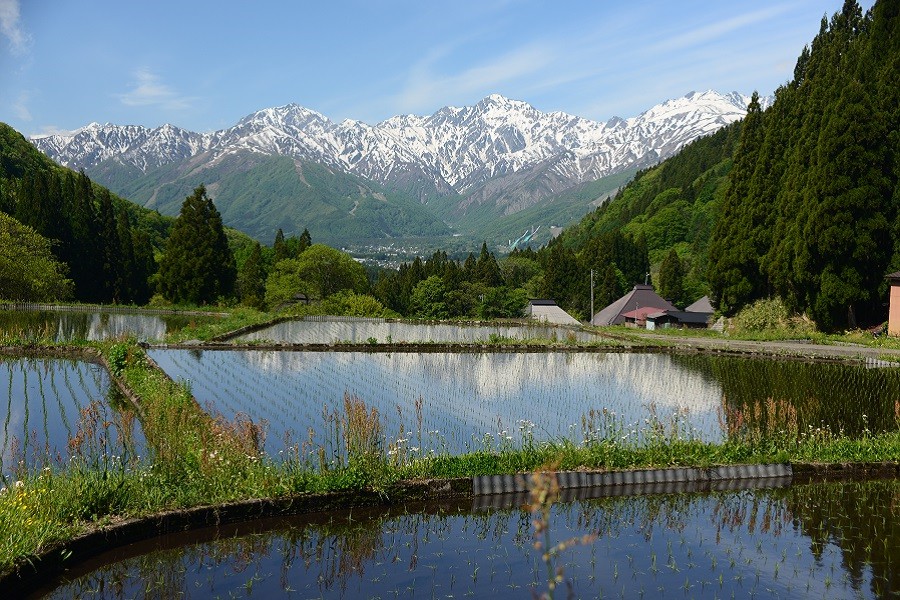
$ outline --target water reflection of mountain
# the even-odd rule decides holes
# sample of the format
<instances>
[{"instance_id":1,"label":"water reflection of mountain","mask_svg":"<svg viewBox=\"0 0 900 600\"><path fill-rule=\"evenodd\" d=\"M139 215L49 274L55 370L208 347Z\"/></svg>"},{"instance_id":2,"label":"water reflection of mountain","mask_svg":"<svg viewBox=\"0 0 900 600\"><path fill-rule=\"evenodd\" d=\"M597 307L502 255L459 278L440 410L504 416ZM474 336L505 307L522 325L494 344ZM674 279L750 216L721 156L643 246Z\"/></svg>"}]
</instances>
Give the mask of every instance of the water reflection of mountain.
<instances>
[{"instance_id":1,"label":"water reflection of mountain","mask_svg":"<svg viewBox=\"0 0 900 600\"><path fill-rule=\"evenodd\" d=\"M730 430L745 426L764 431L771 431L787 427L801 431L825 426L835 433L842 432L854 436L863 434L866 429L875 432L896 430L900 416L900 372L896 369L867 369L861 366L847 364L716 356L675 355L671 358L681 367L697 373L721 387Z\"/></svg>"},{"instance_id":2,"label":"water reflection of mountain","mask_svg":"<svg viewBox=\"0 0 900 600\"><path fill-rule=\"evenodd\" d=\"M415 401L422 398L425 430L436 430L449 440L452 450L461 450L463 443L505 431L519 443L519 421L533 421L537 439L566 437L578 442L582 439L581 416L607 408L625 432L644 427L644 420L654 415L667 425L677 412L682 423L704 439L721 439L716 412L722 393L696 373L675 366L669 356L658 354L600 353L329 353L256 351L187 353L182 351L153 350L151 354L172 377L190 380L196 398L229 416L242 411L255 420L267 420L270 426L270 438L281 439L280 430L304 431L322 426L322 404L338 408L345 393L356 395L381 412L390 433L398 432L402 422L407 431L414 427Z\"/></svg>"},{"instance_id":3,"label":"water reflection of mountain","mask_svg":"<svg viewBox=\"0 0 900 600\"><path fill-rule=\"evenodd\" d=\"M544 325L493 324L475 325L412 323L377 320L335 321L310 321L302 320L282 322L258 331L243 335L238 339L244 341L265 340L289 343L309 344L342 342L363 343L372 338L380 342L436 342L461 343L487 341L493 336L514 339L569 339L585 342L596 340L596 336L591 333Z\"/></svg>"}]
</instances>

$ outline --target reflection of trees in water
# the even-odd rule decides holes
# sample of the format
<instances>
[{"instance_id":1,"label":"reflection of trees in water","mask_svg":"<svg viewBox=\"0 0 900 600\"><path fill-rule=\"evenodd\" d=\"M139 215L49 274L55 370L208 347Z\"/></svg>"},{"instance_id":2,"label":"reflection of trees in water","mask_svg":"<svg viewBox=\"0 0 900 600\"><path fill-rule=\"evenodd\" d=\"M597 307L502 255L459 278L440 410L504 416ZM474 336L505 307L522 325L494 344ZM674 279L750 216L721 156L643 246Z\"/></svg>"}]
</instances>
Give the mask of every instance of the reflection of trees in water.
<instances>
[{"instance_id":1,"label":"reflection of trees in water","mask_svg":"<svg viewBox=\"0 0 900 600\"><path fill-rule=\"evenodd\" d=\"M554 506L550 529L557 540L574 534L599 533L591 559L604 556L603 547L616 549L625 578L615 584L610 563L568 565L593 592L620 590L627 577L623 552L630 563L634 560L633 575L646 575L651 552L659 556L660 567L670 560L689 571L668 573L663 567L657 583L679 586L687 578L712 581L725 571L726 579L757 572L756 586L768 586L778 579L759 581L760 568L770 576L774 562L783 561L783 583L791 587L790 570L807 570L816 586L827 573L837 586L832 592L862 590L870 568L872 595L885 597L897 591L896 553L900 551L900 526L891 517L900 505L900 481L797 485L786 489L629 496L558 503ZM162 550L109 565L55 591L55 597L70 597L101 589L107 597L126 597L139 592L150 597L226 595L246 587L263 595L305 587L322 595L352 596L377 578L443 578L462 562L485 574L492 566L491 557L506 556L499 564L503 579L464 582L483 594L491 586L540 584L533 547L531 513L516 503L512 508L465 508L460 505L403 513L401 509L358 509L319 514L260 526L252 533ZM741 557L730 570L696 564L703 558ZM825 548L832 544L840 555L842 563L829 573ZM439 553L454 554L443 570ZM806 580L795 577L792 584L801 589Z\"/></svg>"},{"instance_id":2,"label":"reflection of trees in water","mask_svg":"<svg viewBox=\"0 0 900 600\"><path fill-rule=\"evenodd\" d=\"M877 597L895 596L900 592L900 522L895 518L900 506L900 484L896 479L883 481L849 482L838 484L818 484L795 486L785 490L784 499L786 506L796 517L797 526L810 540L810 550L818 560L827 544L833 544L840 549L844 569L849 574L853 588L858 590L864 581L864 573L867 567L871 569L871 591Z\"/></svg>"},{"instance_id":3,"label":"reflection of trees in water","mask_svg":"<svg viewBox=\"0 0 900 600\"><path fill-rule=\"evenodd\" d=\"M858 436L868 430L874 433L897 430L896 404L900 399L900 373L895 369L869 369L854 365L769 359L750 359L737 357L676 355L672 358L681 366L695 370L716 381L722 390L723 417L729 434L756 437L772 434L786 429L790 432L803 433L815 428L827 428L830 432Z\"/></svg>"},{"instance_id":4,"label":"reflection of trees in water","mask_svg":"<svg viewBox=\"0 0 900 600\"><path fill-rule=\"evenodd\" d=\"M6 390L6 402L0 406L0 475L9 475L12 470L21 475L51 465L61 466L74 457L97 461L103 456L132 456L143 444L129 405L121 400L117 390L110 383L106 372L99 366L80 361L58 358L32 357L0 358L0 386Z\"/></svg>"},{"instance_id":5,"label":"reflection of trees in water","mask_svg":"<svg viewBox=\"0 0 900 600\"><path fill-rule=\"evenodd\" d=\"M160 315L123 312L112 313L71 310L72 311L0 311L0 334L10 337L18 337L35 340L46 339L62 342L80 339L94 340L115 338L124 335L132 335L142 339L161 339L167 333L209 322L218 318L213 316L176 314L172 315Z\"/></svg>"}]
</instances>

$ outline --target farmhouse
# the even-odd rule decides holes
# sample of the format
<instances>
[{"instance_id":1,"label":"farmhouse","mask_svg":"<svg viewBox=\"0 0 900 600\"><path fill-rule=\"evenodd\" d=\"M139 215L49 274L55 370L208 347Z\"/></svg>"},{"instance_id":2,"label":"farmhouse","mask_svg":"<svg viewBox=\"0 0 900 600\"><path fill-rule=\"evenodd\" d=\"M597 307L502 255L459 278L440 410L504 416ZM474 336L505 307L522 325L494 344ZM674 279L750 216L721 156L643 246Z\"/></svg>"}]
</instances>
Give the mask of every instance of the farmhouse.
<instances>
[{"instance_id":1,"label":"farmhouse","mask_svg":"<svg viewBox=\"0 0 900 600\"><path fill-rule=\"evenodd\" d=\"M526 315L531 318L539 321L561 325L580 325L579 321L570 315L558 306L554 300L550 299L530 299L526 311Z\"/></svg>"},{"instance_id":2,"label":"farmhouse","mask_svg":"<svg viewBox=\"0 0 900 600\"><path fill-rule=\"evenodd\" d=\"M646 328L651 329L677 327L682 328L708 328L710 317L715 313L708 296L704 296L689 306L684 311L672 310L662 311L647 315L646 322Z\"/></svg>"},{"instance_id":3,"label":"farmhouse","mask_svg":"<svg viewBox=\"0 0 900 600\"><path fill-rule=\"evenodd\" d=\"M676 307L656 293L651 285L637 284L632 291L617 300L593 316L590 324L598 326L626 324L629 320L635 327L640 320L642 326L648 314L671 310L676 311ZM629 318L625 318L627 313L631 313ZM641 309L652 309L647 311Z\"/></svg>"}]
</instances>

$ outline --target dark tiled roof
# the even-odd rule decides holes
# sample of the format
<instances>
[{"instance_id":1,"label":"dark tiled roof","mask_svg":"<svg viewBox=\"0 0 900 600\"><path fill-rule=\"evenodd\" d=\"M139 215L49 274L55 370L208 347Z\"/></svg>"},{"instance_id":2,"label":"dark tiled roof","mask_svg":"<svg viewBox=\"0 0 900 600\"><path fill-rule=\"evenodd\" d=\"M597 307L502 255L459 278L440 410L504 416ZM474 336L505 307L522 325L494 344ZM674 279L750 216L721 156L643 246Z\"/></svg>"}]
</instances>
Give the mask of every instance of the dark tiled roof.
<instances>
[{"instance_id":1,"label":"dark tiled roof","mask_svg":"<svg viewBox=\"0 0 900 600\"><path fill-rule=\"evenodd\" d=\"M711 304L710 298L708 296L704 296L685 308L685 311L690 312L707 313L711 314L715 312Z\"/></svg>"},{"instance_id":2,"label":"dark tiled roof","mask_svg":"<svg viewBox=\"0 0 900 600\"><path fill-rule=\"evenodd\" d=\"M603 309L594 316L591 322L594 325L612 325L625 323L624 313L646 307L654 307L657 311L668 310L677 310L675 306L658 295L650 285L638 284L627 294Z\"/></svg>"},{"instance_id":3,"label":"dark tiled roof","mask_svg":"<svg viewBox=\"0 0 900 600\"><path fill-rule=\"evenodd\" d=\"M551 299L530 299L529 304L536 306L555 306L556 304L555 300Z\"/></svg>"},{"instance_id":4,"label":"dark tiled roof","mask_svg":"<svg viewBox=\"0 0 900 600\"><path fill-rule=\"evenodd\" d=\"M678 323L688 323L703 324L707 323L709 318L712 313L695 312L687 311L666 311L659 313L648 315L648 320L658 320L667 317Z\"/></svg>"}]
</instances>

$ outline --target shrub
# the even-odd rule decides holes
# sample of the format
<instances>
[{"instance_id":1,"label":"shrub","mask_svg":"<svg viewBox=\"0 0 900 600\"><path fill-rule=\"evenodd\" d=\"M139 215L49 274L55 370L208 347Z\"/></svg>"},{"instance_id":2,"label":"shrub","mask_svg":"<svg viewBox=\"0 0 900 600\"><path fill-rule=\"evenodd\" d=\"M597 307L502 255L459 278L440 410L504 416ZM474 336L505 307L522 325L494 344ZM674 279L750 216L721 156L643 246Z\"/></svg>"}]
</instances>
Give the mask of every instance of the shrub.
<instances>
[{"instance_id":1,"label":"shrub","mask_svg":"<svg viewBox=\"0 0 900 600\"><path fill-rule=\"evenodd\" d=\"M816 332L815 325L805 316L792 315L781 299L774 298L772 299L760 299L742 310L732 319L731 331L737 334L766 332L805 336Z\"/></svg>"}]
</instances>

